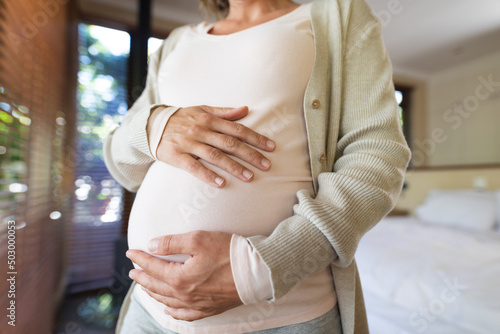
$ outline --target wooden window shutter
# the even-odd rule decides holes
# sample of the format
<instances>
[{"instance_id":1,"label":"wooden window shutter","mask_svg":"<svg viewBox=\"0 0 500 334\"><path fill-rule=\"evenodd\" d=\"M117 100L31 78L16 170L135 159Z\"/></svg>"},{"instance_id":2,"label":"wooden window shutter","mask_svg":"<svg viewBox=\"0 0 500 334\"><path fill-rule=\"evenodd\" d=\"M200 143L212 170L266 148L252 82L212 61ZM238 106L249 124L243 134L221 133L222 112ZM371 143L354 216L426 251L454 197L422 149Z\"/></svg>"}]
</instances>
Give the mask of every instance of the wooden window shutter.
<instances>
[{"instance_id":1,"label":"wooden window shutter","mask_svg":"<svg viewBox=\"0 0 500 334\"><path fill-rule=\"evenodd\" d=\"M23 0L10 1L0 0L0 257L0 268L3 277L9 272L15 272L11 276L15 278L15 297L9 293L10 285L4 278L0 282L1 333L8 333L12 331L6 312L11 302L15 301L15 330L20 333L49 333L52 328L54 311L63 293L65 272L63 255L65 249L64 236L70 223L70 208L72 169L70 148L74 109L74 85L67 84L75 81L73 68L70 59L74 34L71 2L48 0L39 1ZM9 221L15 221L15 261L8 265L9 237Z\"/></svg>"}]
</instances>

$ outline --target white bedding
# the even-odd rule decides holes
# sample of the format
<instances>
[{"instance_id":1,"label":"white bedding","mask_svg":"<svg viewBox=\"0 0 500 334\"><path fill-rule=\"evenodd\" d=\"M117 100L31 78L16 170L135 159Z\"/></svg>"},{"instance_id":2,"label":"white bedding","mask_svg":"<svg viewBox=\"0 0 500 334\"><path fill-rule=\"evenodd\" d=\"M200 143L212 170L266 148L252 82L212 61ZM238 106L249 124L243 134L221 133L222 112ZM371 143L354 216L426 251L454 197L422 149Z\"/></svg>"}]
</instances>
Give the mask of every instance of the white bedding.
<instances>
[{"instance_id":1,"label":"white bedding","mask_svg":"<svg viewBox=\"0 0 500 334\"><path fill-rule=\"evenodd\" d=\"M361 242L356 256L365 297L370 329L372 334L437 333L500 333L500 233L494 231L475 233L454 228L433 226L420 223L416 218L404 217L387 217L365 236Z\"/></svg>"}]
</instances>

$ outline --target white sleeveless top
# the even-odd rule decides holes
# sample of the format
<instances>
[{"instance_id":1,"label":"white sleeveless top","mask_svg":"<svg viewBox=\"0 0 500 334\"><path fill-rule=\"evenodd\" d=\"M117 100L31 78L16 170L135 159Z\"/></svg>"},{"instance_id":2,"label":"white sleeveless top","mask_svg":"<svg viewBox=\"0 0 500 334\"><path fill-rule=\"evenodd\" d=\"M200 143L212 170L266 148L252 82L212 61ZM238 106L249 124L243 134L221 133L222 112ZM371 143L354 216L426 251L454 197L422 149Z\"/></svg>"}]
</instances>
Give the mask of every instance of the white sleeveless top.
<instances>
[{"instance_id":1,"label":"white sleeveless top","mask_svg":"<svg viewBox=\"0 0 500 334\"><path fill-rule=\"evenodd\" d=\"M129 248L147 251L148 240L161 235L183 233L195 230L222 231L247 237L255 235L270 235L281 221L293 215L293 205L297 203L296 192L301 189L313 190L303 109L303 99L314 61L314 42L310 16L310 4L305 4L278 18L229 35L208 35L214 23L203 22L193 26L180 39L176 47L161 64L158 76L158 85L161 103L181 107L204 105L224 107L249 106L249 114L238 122L274 140L277 148L272 152L262 152L273 163L269 171L261 171L237 158L232 157L254 172L253 180L247 183L239 180L228 173L200 159L202 163L226 179L225 188L217 189L207 185L185 171L159 161L153 162L137 194L130 217L128 233ZM161 326L178 333L241 333L277 327L311 320L324 314L337 303L329 267L298 283L287 295L270 304L266 301L251 305L243 305L218 315L191 322L176 320L163 312L164 306L138 288L133 291L139 301Z\"/></svg>"}]
</instances>

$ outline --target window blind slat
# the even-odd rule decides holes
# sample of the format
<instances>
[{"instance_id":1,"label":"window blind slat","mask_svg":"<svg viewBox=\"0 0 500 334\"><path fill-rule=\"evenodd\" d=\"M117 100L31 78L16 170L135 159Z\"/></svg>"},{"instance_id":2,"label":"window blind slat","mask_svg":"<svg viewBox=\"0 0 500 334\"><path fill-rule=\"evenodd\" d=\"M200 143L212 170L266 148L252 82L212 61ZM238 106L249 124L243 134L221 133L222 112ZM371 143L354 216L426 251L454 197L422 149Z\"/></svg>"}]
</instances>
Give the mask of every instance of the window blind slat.
<instances>
[{"instance_id":1,"label":"window blind slat","mask_svg":"<svg viewBox=\"0 0 500 334\"><path fill-rule=\"evenodd\" d=\"M16 333L51 333L57 300L55 295L64 280L64 231L71 215L68 200L70 193L67 184L72 174L71 168L65 167L66 153L70 151L71 138L74 115L71 83L75 80L71 69L71 38L74 33L71 28L70 9L73 3L65 4L58 3L58 9L49 16L39 1L23 0L10 1L0 0L0 250L0 270L4 273L16 271ZM16 221L15 265L12 269L7 267L7 223L10 219ZM6 308L12 299L8 298L6 279L0 283L0 306L2 319L7 319ZM0 327L0 333L12 333L14 328L2 320ZM61 212L62 218L54 221L48 216L55 211Z\"/></svg>"}]
</instances>

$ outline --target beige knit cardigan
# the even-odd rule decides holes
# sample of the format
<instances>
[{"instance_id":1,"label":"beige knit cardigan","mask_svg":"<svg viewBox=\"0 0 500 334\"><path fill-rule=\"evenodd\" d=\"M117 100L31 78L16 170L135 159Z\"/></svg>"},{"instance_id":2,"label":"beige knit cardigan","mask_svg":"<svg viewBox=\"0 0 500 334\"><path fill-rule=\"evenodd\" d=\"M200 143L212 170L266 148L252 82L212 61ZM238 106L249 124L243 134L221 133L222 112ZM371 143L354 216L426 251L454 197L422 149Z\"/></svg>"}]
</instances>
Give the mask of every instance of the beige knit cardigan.
<instances>
[{"instance_id":1,"label":"beige knit cardigan","mask_svg":"<svg viewBox=\"0 0 500 334\"><path fill-rule=\"evenodd\" d=\"M312 25L315 43L315 60L304 98L304 115L306 123L311 167L315 190L314 194L304 191L297 192L298 202L293 209L294 215L281 222L271 236L255 236L248 239L270 269L273 289L273 300L284 295L299 281L330 265L332 271L341 317L343 333L367 333L368 329L361 287L354 256L361 237L386 215L394 206L400 193L410 153L401 129L397 104L395 100L391 64L382 41L380 21L375 17L364 0L315 0L311 7ZM157 73L160 64L175 47L186 26L174 30L158 52L151 56L148 77L144 92L127 113L120 127L111 132L104 142L104 158L111 175L127 189L136 192L154 159L149 149L146 127L149 116L154 109L161 106L157 88Z\"/></svg>"}]
</instances>

